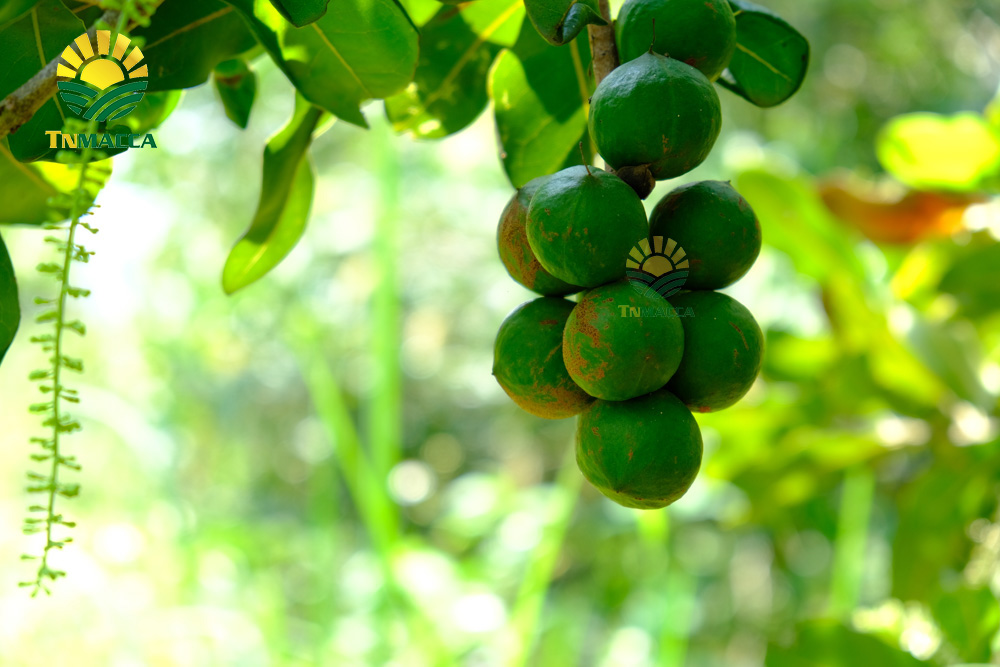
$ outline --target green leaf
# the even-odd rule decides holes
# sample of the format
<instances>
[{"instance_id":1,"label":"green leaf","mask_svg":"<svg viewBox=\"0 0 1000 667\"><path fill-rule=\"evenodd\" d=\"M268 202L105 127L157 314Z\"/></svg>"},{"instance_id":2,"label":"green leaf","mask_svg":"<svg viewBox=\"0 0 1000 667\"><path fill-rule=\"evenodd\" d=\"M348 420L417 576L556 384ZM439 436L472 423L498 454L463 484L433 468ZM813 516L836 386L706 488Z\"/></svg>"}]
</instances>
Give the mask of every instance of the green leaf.
<instances>
[{"instance_id":1,"label":"green leaf","mask_svg":"<svg viewBox=\"0 0 1000 667\"><path fill-rule=\"evenodd\" d=\"M38 4L39 0L7 0L0 8L0 30L2 30L10 24L18 19Z\"/></svg>"},{"instance_id":2,"label":"green leaf","mask_svg":"<svg viewBox=\"0 0 1000 667\"><path fill-rule=\"evenodd\" d=\"M768 646L765 667L842 667L846 665L877 665L881 667L915 667L928 664L897 648L892 647L873 636L862 634L830 621L807 622L797 628L796 639L791 645L785 646L773 643Z\"/></svg>"},{"instance_id":3,"label":"green leaf","mask_svg":"<svg viewBox=\"0 0 1000 667\"><path fill-rule=\"evenodd\" d=\"M962 313L970 317L982 318L1000 309L1000 282L994 279L996 267L1000 265L1000 243L991 243L984 245L977 245L960 254L944 274L938 286L938 290L954 296L957 300Z\"/></svg>"},{"instance_id":4,"label":"green leaf","mask_svg":"<svg viewBox=\"0 0 1000 667\"><path fill-rule=\"evenodd\" d=\"M194 87L205 82L216 65L254 47L256 42L237 12L219 0L171 0L159 6L148 28L139 28L132 33L132 37L142 37L146 40L142 51L149 69L148 92Z\"/></svg>"},{"instance_id":5,"label":"green leaf","mask_svg":"<svg viewBox=\"0 0 1000 667\"><path fill-rule=\"evenodd\" d=\"M4 55L4 63L0 71L0 99L4 98L34 76L52 59L59 55L70 42L85 31L83 23L58 0L42 0L19 19L11 23L0 32L0 50ZM18 160L24 162L52 158L56 151L49 148L49 138L44 132L61 130L67 116L72 114L54 97L42 105L33 117L8 137L10 153Z\"/></svg>"},{"instance_id":6,"label":"green leaf","mask_svg":"<svg viewBox=\"0 0 1000 667\"><path fill-rule=\"evenodd\" d=\"M935 620L945 636L963 659L973 661L988 662L991 656L991 643L1000 626L1000 604L988 587L973 589L963 587L951 592L944 593L932 602L931 610Z\"/></svg>"},{"instance_id":7,"label":"green leaf","mask_svg":"<svg viewBox=\"0 0 1000 667\"><path fill-rule=\"evenodd\" d=\"M956 298L962 312L971 317L983 317L1000 310L1000 282L994 278L996 269L1000 264L1000 243L991 242L985 245L979 245L960 255L942 277L938 286L938 291L950 294Z\"/></svg>"},{"instance_id":8,"label":"green leaf","mask_svg":"<svg viewBox=\"0 0 1000 667\"><path fill-rule=\"evenodd\" d=\"M227 0L245 19L254 34L302 95L310 102L353 124L368 127L359 107L364 100L387 98L399 92L411 81L419 53L417 31L402 8L393 0L339 0L334 9L317 21L303 28L292 26L263 0Z\"/></svg>"},{"instance_id":9,"label":"green leaf","mask_svg":"<svg viewBox=\"0 0 1000 667\"><path fill-rule=\"evenodd\" d=\"M103 15L104 11L98 3L93 0L62 0L63 4L82 20L86 26L91 27Z\"/></svg>"},{"instance_id":10,"label":"green leaf","mask_svg":"<svg viewBox=\"0 0 1000 667\"><path fill-rule=\"evenodd\" d=\"M995 401L980 380L979 372L982 362L982 348L974 328L968 322L944 323L918 318L906 338L923 364L934 373L960 398L984 410L989 410Z\"/></svg>"},{"instance_id":11,"label":"green leaf","mask_svg":"<svg viewBox=\"0 0 1000 667\"><path fill-rule=\"evenodd\" d=\"M155 92L145 94L132 112L120 121L134 134L145 134L160 126L177 107L184 94L184 90L171 90L167 91Z\"/></svg>"},{"instance_id":12,"label":"green leaf","mask_svg":"<svg viewBox=\"0 0 1000 667\"><path fill-rule=\"evenodd\" d=\"M489 91L493 102L501 159L506 173L514 187L520 187L533 178L583 161L578 149L582 139L589 160L593 153L587 130L588 100L593 91L592 81L587 72L590 62L590 52L586 36L582 35L564 48L551 46L545 43L526 23L514 49L502 51L490 72Z\"/></svg>"},{"instance_id":13,"label":"green leaf","mask_svg":"<svg viewBox=\"0 0 1000 667\"><path fill-rule=\"evenodd\" d=\"M20 311L17 286L11 260L1 235L0 238L0 361L1 363L14 338L20 322Z\"/></svg>"},{"instance_id":14,"label":"green leaf","mask_svg":"<svg viewBox=\"0 0 1000 667\"><path fill-rule=\"evenodd\" d=\"M49 198L72 189L76 182L77 176L67 165L41 162L28 164L17 161L10 151L5 141L0 140L0 200L3 204L0 208L0 224L18 224L37 225L57 221L50 218Z\"/></svg>"},{"instance_id":15,"label":"green leaf","mask_svg":"<svg viewBox=\"0 0 1000 667\"><path fill-rule=\"evenodd\" d=\"M551 44L558 46L573 41L587 24L607 25L607 21L601 16L597 0L525 0L524 5L531 22L542 37Z\"/></svg>"},{"instance_id":16,"label":"green leaf","mask_svg":"<svg viewBox=\"0 0 1000 667\"><path fill-rule=\"evenodd\" d=\"M302 27L316 21L326 14L329 0L270 0L271 4L280 12L283 17L297 27Z\"/></svg>"},{"instance_id":17,"label":"green leaf","mask_svg":"<svg viewBox=\"0 0 1000 667\"><path fill-rule=\"evenodd\" d=\"M867 370L875 382L888 393L922 405L933 405L940 399L945 387L939 378L891 333L884 309L874 308L864 286L872 280L852 243L824 205L813 182L805 177L787 178L762 170L749 170L739 174L734 183L758 216L767 244L785 253L798 272L817 281L831 328L844 348L866 356Z\"/></svg>"},{"instance_id":18,"label":"green leaf","mask_svg":"<svg viewBox=\"0 0 1000 667\"><path fill-rule=\"evenodd\" d=\"M47 221L47 199L58 194L57 189L45 179L35 165L23 164L15 159L4 141L0 141L0 199L5 203L0 209L0 224L41 224Z\"/></svg>"},{"instance_id":19,"label":"green leaf","mask_svg":"<svg viewBox=\"0 0 1000 667\"><path fill-rule=\"evenodd\" d=\"M420 55L413 83L405 91L386 100L386 110L396 132L406 131L419 138L438 138L457 132L471 123L486 107L488 100L486 85L490 65L503 46L512 46L516 41L524 16L522 0L481 0L458 7L444 7L420 30Z\"/></svg>"},{"instance_id":20,"label":"green leaf","mask_svg":"<svg viewBox=\"0 0 1000 667\"><path fill-rule=\"evenodd\" d=\"M228 295L259 279L272 269L294 248L304 231L312 199L314 181L312 167L306 155L314 132L323 114L320 109L310 104L300 96L296 96L296 107L292 118L285 127L269 140L264 152L262 188L257 210L251 225L235 245L227 259L223 272L223 288Z\"/></svg>"},{"instance_id":21,"label":"green leaf","mask_svg":"<svg viewBox=\"0 0 1000 667\"><path fill-rule=\"evenodd\" d=\"M798 271L825 284L841 274L860 282L864 281L864 267L850 239L845 236L823 203L812 181L805 178L787 178L762 170L749 170L740 174L735 185L753 208L765 230L766 241L788 255Z\"/></svg>"},{"instance_id":22,"label":"green leaf","mask_svg":"<svg viewBox=\"0 0 1000 667\"><path fill-rule=\"evenodd\" d=\"M305 230L314 190L314 169L307 157L301 161L295 171L290 187L285 194L285 201L276 219L255 219L256 227L251 227L231 250L223 271L223 287L226 294L231 294L261 278L282 261L298 242Z\"/></svg>"},{"instance_id":23,"label":"green leaf","mask_svg":"<svg viewBox=\"0 0 1000 667\"><path fill-rule=\"evenodd\" d=\"M238 127L245 129L248 123L250 114L257 93L257 75L243 59L234 59L221 63L216 67L213 76L215 87L223 103L226 114Z\"/></svg>"},{"instance_id":24,"label":"green leaf","mask_svg":"<svg viewBox=\"0 0 1000 667\"><path fill-rule=\"evenodd\" d=\"M437 0L400 0L401 5L416 27L421 27L428 21L441 9L442 3Z\"/></svg>"},{"instance_id":25,"label":"green leaf","mask_svg":"<svg viewBox=\"0 0 1000 667\"><path fill-rule=\"evenodd\" d=\"M979 114L967 113L945 116L929 113L914 113L895 117L880 131L876 144L877 156L883 167L898 180L917 189L929 189L940 188L963 191L974 191L980 188L983 180L996 175L1000 168L1000 131L992 127Z\"/></svg>"},{"instance_id":26,"label":"green leaf","mask_svg":"<svg viewBox=\"0 0 1000 667\"><path fill-rule=\"evenodd\" d=\"M1000 132L1000 91L999 91L987 105L983 112L983 116L986 121L995 131Z\"/></svg>"},{"instance_id":27,"label":"green leaf","mask_svg":"<svg viewBox=\"0 0 1000 667\"><path fill-rule=\"evenodd\" d=\"M781 18L765 9L745 0L729 0L736 16L737 34L736 49L727 69L717 82L724 87L760 107L772 107L784 102L798 90L805 76L808 65L810 50L809 44L805 37Z\"/></svg>"}]
</instances>

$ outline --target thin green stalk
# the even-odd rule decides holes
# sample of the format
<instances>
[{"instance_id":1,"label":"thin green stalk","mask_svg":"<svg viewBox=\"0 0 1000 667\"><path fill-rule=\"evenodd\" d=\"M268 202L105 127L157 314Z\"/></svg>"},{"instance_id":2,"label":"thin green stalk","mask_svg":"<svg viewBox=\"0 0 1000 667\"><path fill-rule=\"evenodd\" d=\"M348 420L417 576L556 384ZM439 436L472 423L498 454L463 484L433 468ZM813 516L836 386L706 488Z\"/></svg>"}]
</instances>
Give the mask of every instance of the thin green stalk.
<instances>
[{"instance_id":1,"label":"thin green stalk","mask_svg":"<svg viewBox=\"0 0 1000 667\"><path fill-rule=\"evenodd\" d=\"M659 652L657 662L660 667L682 667L685 661L689 642L691 609L694 599L696 581L680 564L671 558L671 547L674 537L668 512L664 510L639 512L637 517L638 533L647 550L645 558L653 565L650 569L653 574L644 585L655 591L664 591L666 601L661 611L660 618Z\"/></svg>"},{"instance_id":2,"label":"thin green stalk","mask_svg":"<svg viewBox=\"0 0 1000 667\"><path fill-rule=\"evenodd\" d=\"M294 333L291 348L299 350L298 361L316 412L334 444L334 459L373 545L385 583L386 599L411 627L410 636L422 647L429 664L449 664L450 658L448 650L429 621L396 577L394 565L400 542L398 510L386 492L384 478L379 476L365 451L340 387L325 360L315 351L319 349L319 339L315 324L307 315L290 318L300 323L300 330Z\"/></svg>"},{"instance_id":3,"label":"thin green stalk","mask_svg":"<svg viewBox=\"0 0 1000 667\"><path fill-rule=\"evenodd\" d=\"M504 663L510 667L520 667L526 664L533 652L534 645L538 639L539 621L543 605L552 582L552 575L560 553L571 518L576 506L582 484L582 476L575 465L575 448L570 444L563 459L556 481L554 492L546 512L547 526L541 538L529 556L525 573L522 579L511 617L511 626L515 634L506 645L508 653Z\"/></svg>"},{"instance_id":4,"label":"thin green stalk","mask_svg":"<svg viewBox=\"0 0 1000 667\"><path fill-rule=\"evenodd\" d=\"M384 485L391 468L399 461L402 444L402 385L400 373L400 299L396 266L399 259L398 228L400 176L399 156L389 125L384 121L375 124L371 132L374 160L374 173L379 184L374 243L374 253L378 279L373 301L373 361L374 387L367 417L372 459L376 473Z\"/></svg>"},{"instance_id":5,"label":"thin green stalk","mask_svg":"<svg viewBox=\"0 0 1000 667\"><path fill-rule=\"evenodd\" d=\"M690 626L695 590L695 580L675 562L667 571L665 587L667 602L664 612L660 638L660 648L658 664L662 667L682 667L685 662L689 642Z\"/></svg>"},{"instance_id":6,"label":"thin green stalk","mask_svg":"<svg viewBox=\"0 0 1000 667\"><path fill-rule=\"evenodd\" d=\"M306 381L314 407L334 446L334 455L350 494L354 501L376 549L380 554L387 555L397 537L397 527L396 508L387 495L364 451L349 411L337 382L325 361L313 353L302 353L299 358L301 370ZM298 349L316 350L316 343L310 340L295 343Z\"/></svg>"},{"instance_id":7,"label":"thin green stalk","mask_svg":"<svg viewBox=\"0 0 1000 667\"><path fill-rule=\"evenodd\" d=\"M868 530L874 494L875 481L873 473L862 465L847 470L843 485L832 571L829 607L829 613L835 618L846 618L857 606L862 585Z\"/></svg>"},{"instance_id":8,"label":"thin green stalk","mask_svg":"<svg viewBox=\"0 0 1000 667\"><path fill-rule=\"evenodd\" d=\"M32 442L40 445L42 452L30 455L33 461L50 463L47 474L28 471L28 493L46 493L46 505L31 505L28 512L44 514L44 518L29 516L25 521L24 532L28 534L44 533L45 543L40 556L24 555L23 560L40 560L34 581L21 582L20 586L31 587L33 598L41 590L50 593L44 582L65 576L65 572L51 568L49 562L51 551L71 542L73 538L55 539L54 529L57 524L69 528L76 526L56 512L56 496L73 497L79 493L79 484L60 482L60 468L81 469L75 457L63 455L61 436L80 429L80 424L66 413L63 403L78 403L80 399L76 391L63 385L63 369L83 372L83 362L66 355L63 334L68 329L84 336L86 327L79 321L67 322L67 299L88 296L90 291L70 285L72 261L87 262L92 254L75 241L80 226L93 234L98 231L81 219L89 213L95 198L110 174L110 167L94 166L93 161L104 157L90 145L84 145L79 154L70 161L78 166L79 176L74 190L54 196L49 203L54 219L70 221L65 241L49 236L44 241L56 245L62 254L61 263L42 263L37 267L40 272L54 275L60 283L59 296L53 299L36 298L36 303L49 305L50 309L35 318L37 323L52 323L54 333L33 337L31 341L41 345L44 352L52 353L49 369L32 372L28 379L42 382L38 389L51 395L51 400L30 406L31 413L48 415L42 425L52 431L51 438L31 438ZM108 11L103 17L117 16L112 31L112 45L128 23L133 20L146 25L159 0L119 0L113 3L120 12ZM66 133L94 134L98 126L97 120L91 119L86 124L76 119L67 121ZM63 229L55 224L49 224L45 229Z\"/></svg>"},{"instance_id":9,"label":"thin green stalk","mask_svg":"<svg viewBox=\"0 0 1000 667\"><path fill-rule=\"evenodd\" d=\"M55 511L57 493L68 490L59 483L59 470L60 466L75 467L75 463L63 454L59 435L75 430L76 422L65 421L61 403L65 396L76 396L62 384L62 371L64 364L63 332L66 328L66 300L68 296L70 271L74 257L76 228L80 223L80 215L75 206L60 270L61 281L60 292L57 299L52 346L53 354L50 375L52 382L51 416L43 424L52 427L52 436L46 445L47 455L51 462L44 486L47 490L47 502L45 506L45 542L34 582L23 582L32 586L32 598L41 590L49 592L42 582L46 579L54 580L66 573L49 568L49 557L52 549L61 548L66 543L71 542L73 538L53 539L53 529L55 525L73 526L72 522L66 522ZM82 188L86 178L87 168L85 163L81 169L77 189Z\"/></svg>"},{"instance_id":10,"label":"thin green stalk","mask_svg":"<svg viewBox=\"0 0 1000 667\"><path fill-rule=\"evenodd\" d=\"M51 438L32 438L32 442L42 445L43 453L32 455L32 459L39 462L50 461L47 474L28 472L28 478L34 483L26 490L46 493L46 504L29 506L29 512L44 513L44 518L29 517L25 523L25 533L44 532L45 542L40 556L21 556L27 560L40 560L34 581L21 582L20 586L32 588L32 598L40 591L50 592L44 583L46 579L53 581L65 575L64 571L51 568L49 558L53 549L60 549L73 539L69 537L59 540L54 537L54 526L74 527L76 523L64 520L56 511L57 496L72 497L78 495L79 485L60 482L60 468L81 469L75 457L63 455L61 436L80 429L80 424L66 413L62 402L79 403L79 398L76 391L63 384L63 369L82 372L82 362L65 355L64 331L71 330L83 335L86 330L80 321L67 322L67 299L87 296L89 291L71 286L70 278L73 261L87 262L92 254L76 243L76 233L81 226L92 233L97 231L81 220L89 211L92 201L88 188L94 180L90 173L94 149L85 146L78 157L79 177L73 191L57 201L66 205L62 210L70 220L66 241L47 236L46 242L55 244L63 253L59 264L46 263L39 266L40 272L53 274L61 283L57 299L36 299L36 303L54 305L56 310L50 310L35 318L38 323L52 322L53 333L32 338L33 342L41 344L44 351L52 353L49 369L32 373L29 378L33 380L52 381L39 386L40 390L51 395L51 401L30 406L33 413L48 414L42 425L51 429ZM86 127L88 134L96 130L96 121L91 120ZM58 230L57 226L46 227ZM39 530L44 522L44 531Z\"/></svg>"}]
</instances>

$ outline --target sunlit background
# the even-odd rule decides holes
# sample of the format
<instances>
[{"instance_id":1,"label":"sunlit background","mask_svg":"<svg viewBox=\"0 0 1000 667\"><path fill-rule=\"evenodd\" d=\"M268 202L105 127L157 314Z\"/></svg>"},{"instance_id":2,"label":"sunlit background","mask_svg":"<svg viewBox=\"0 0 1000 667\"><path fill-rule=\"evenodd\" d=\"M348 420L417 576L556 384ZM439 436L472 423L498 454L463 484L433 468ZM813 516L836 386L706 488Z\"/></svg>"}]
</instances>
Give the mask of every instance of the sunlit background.
<instances>
[{"instance_id":1,"label":"sunlit background","mask_svg":"<svg viewBox=\"0 0 1000 667\"><path fill-rule=\"evenodd\" d=\"M760 214L766 247L750 275L727 291L752 310L768 337L763 377L737 407L699 418L707 448L701 474L688 494L668 510L642 513L613 505L583 481L572 459L573 420L547 422L519 411L491 377L493 335L506 313L532 296L508 278L495 252L496 221L512 191L499 165L490 113L446 141L420 143L392 135L379 104L365 108L371 131L336 122L313 146L319 177L309 229L292 254L265 279L228 298L219 283L225 257L253 214L260 186L260 147L291 115L292 89L271 67L261 62L262 90L245 133L228 121L211 87L193 88L155 136L159 147L118 156L87 245L98 254L74 278L94 294L73 306L89 333L71 346L87 367L80 381L82 432L64 440L83 465L80 497L59 504L79 526L54 565L69 572L50 596L31 599L16 583L34 574L18 557L38 546L19 532L28 500L23 490L31 437L41 431L28 372L46 363L35 345L32 299L54 289L32 269L52 252L37 228L4 228L27 316L0 372L0 661L5 665L554 665L677 666L998 664L1000 425L1000 215L995 201L981 200L955 226L910 216L919 230L904 243L884 244L862 218L836 218L823 206L817 178L877 179L876 137L888 120L907 111L983 112L1000 79L1000 13L991 1L767 0L813 44L811 69L801 93L782 107L762 111L723 91L723 133L708 161L684 179L730 178ZM681 181L658 184L648 207Z\"/></svg>"}]
</instances>

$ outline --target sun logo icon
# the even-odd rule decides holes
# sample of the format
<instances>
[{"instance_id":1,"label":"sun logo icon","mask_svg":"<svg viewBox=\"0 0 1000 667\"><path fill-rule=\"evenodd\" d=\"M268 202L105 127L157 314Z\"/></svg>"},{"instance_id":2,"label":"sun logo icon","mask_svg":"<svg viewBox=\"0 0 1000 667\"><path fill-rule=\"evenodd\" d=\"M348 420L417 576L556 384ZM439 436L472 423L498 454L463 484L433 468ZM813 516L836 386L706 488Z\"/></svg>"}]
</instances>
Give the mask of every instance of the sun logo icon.
<instances>
[{"instance_id":1,"label":"sun logo icon","mask_svg":"<svg viewBox=\"0 0 1000 667\"><path fill-rule=\"evenodd\" d=\"M689 263L684 250L674 240L660 236L654 236L650 245L650 239L643 239L633 247L626 261L626 276L631 285L640 293L651 296L657 294L665 298L674 294L682 288L689 274Z\"/></svg>"},{"instance_id":2,"label":"sun logo icon","mask_svg":"<svg viewBox=\"0 0 1000 667\"><path fill-rule=\"evenodd\" d=\"M132 45L129 38L121 34L117 35L113 50L111 46L111 31L99 29L96 33L96 52L88 34L79 35L62 53L57 69L59 95L72 112L86 120L95 120L99 122L113 121L130 113L142 98L147 85L148 67L142 62L144 57L138 46Z\"/></svg>"}]
</instances>

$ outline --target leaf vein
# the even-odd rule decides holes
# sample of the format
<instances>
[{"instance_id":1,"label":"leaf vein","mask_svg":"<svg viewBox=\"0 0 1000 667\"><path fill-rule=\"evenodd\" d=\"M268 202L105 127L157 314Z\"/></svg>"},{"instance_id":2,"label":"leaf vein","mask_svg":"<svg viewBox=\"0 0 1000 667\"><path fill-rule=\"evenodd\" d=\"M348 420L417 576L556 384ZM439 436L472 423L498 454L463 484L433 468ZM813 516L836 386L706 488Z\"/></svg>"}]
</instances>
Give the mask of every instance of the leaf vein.
<instances>
[{"instance_id":1,"label":"leaf vein","mask_svg":"<svg viewBox=\"0 0 1000 667\"><path fill-rule=\"evenodd\" d=\"M207 15L168 34L156 41L145 46L145 52L185 32L191 31L225 15L232 11L232 7L228 6L211 14Z\"/></svg>"},{"instance_id":2,"label":"leaf vein","mask_svg":"<svg viewBox=\"0 0 1000 667\"><path fill-rule=\"evenodd\" d=\"M478 35L476 40L460 57L438 86L423 102L424 109L426 109L443 95L446 87L451 84L478 49L484 43L509 19L522 3L522 0L516 0L495 19Z\"/></svg>"},{"instance_id":3,"label":"leaf vein","mask_svg":"<svg viewBox=\"0 0 1000 667\"><path fill-rule=\"evenodd\" d=\"M785 74L754 52L748 49L741 44L737 43L736 48L745 53L752 58L758 61L775 74L788 81L791 82L791 79Z\"/></svg>"},{"instance_id":4,"label":"leaf vein","mask_svg":"<svg viewBox=\"0 0 1000 667\"><path fill-rule=\"evenodd\" d=\"M21 171L38 186L50 194L53 195L57 194L57 190L49 183L43 179L35 172L31 168L15 159L11 153L7 149L4 143L0 142L0 153L12 163L15 167Z\"/></svg>"},{"instance_id":5,"label":"leaf vein","mask_svg":"<svg viewBox=\"0 0 1000 667\"><path fill-rule=\"evenodd\" d=\"M371 98L376 96L370 91L351 66L344 58L322 30L314 23L310 25L319 35L322 40L340 61L351 76L358 84L367 96Z\"/></svg>"},{"instance_id":6,"label":"leaf vein","mask_svg":"<svg viewBox=\"0 0 1000 667\"><path fill-rule=\"evenodd\" d=\"M37 13L37 6L31 10L32 23L37 47L38 47L40 62L43 67L49 62L45 56ZM55 105L64 125L66 118L62 106L56 100Z\"/></svg>"}]
</instances>

